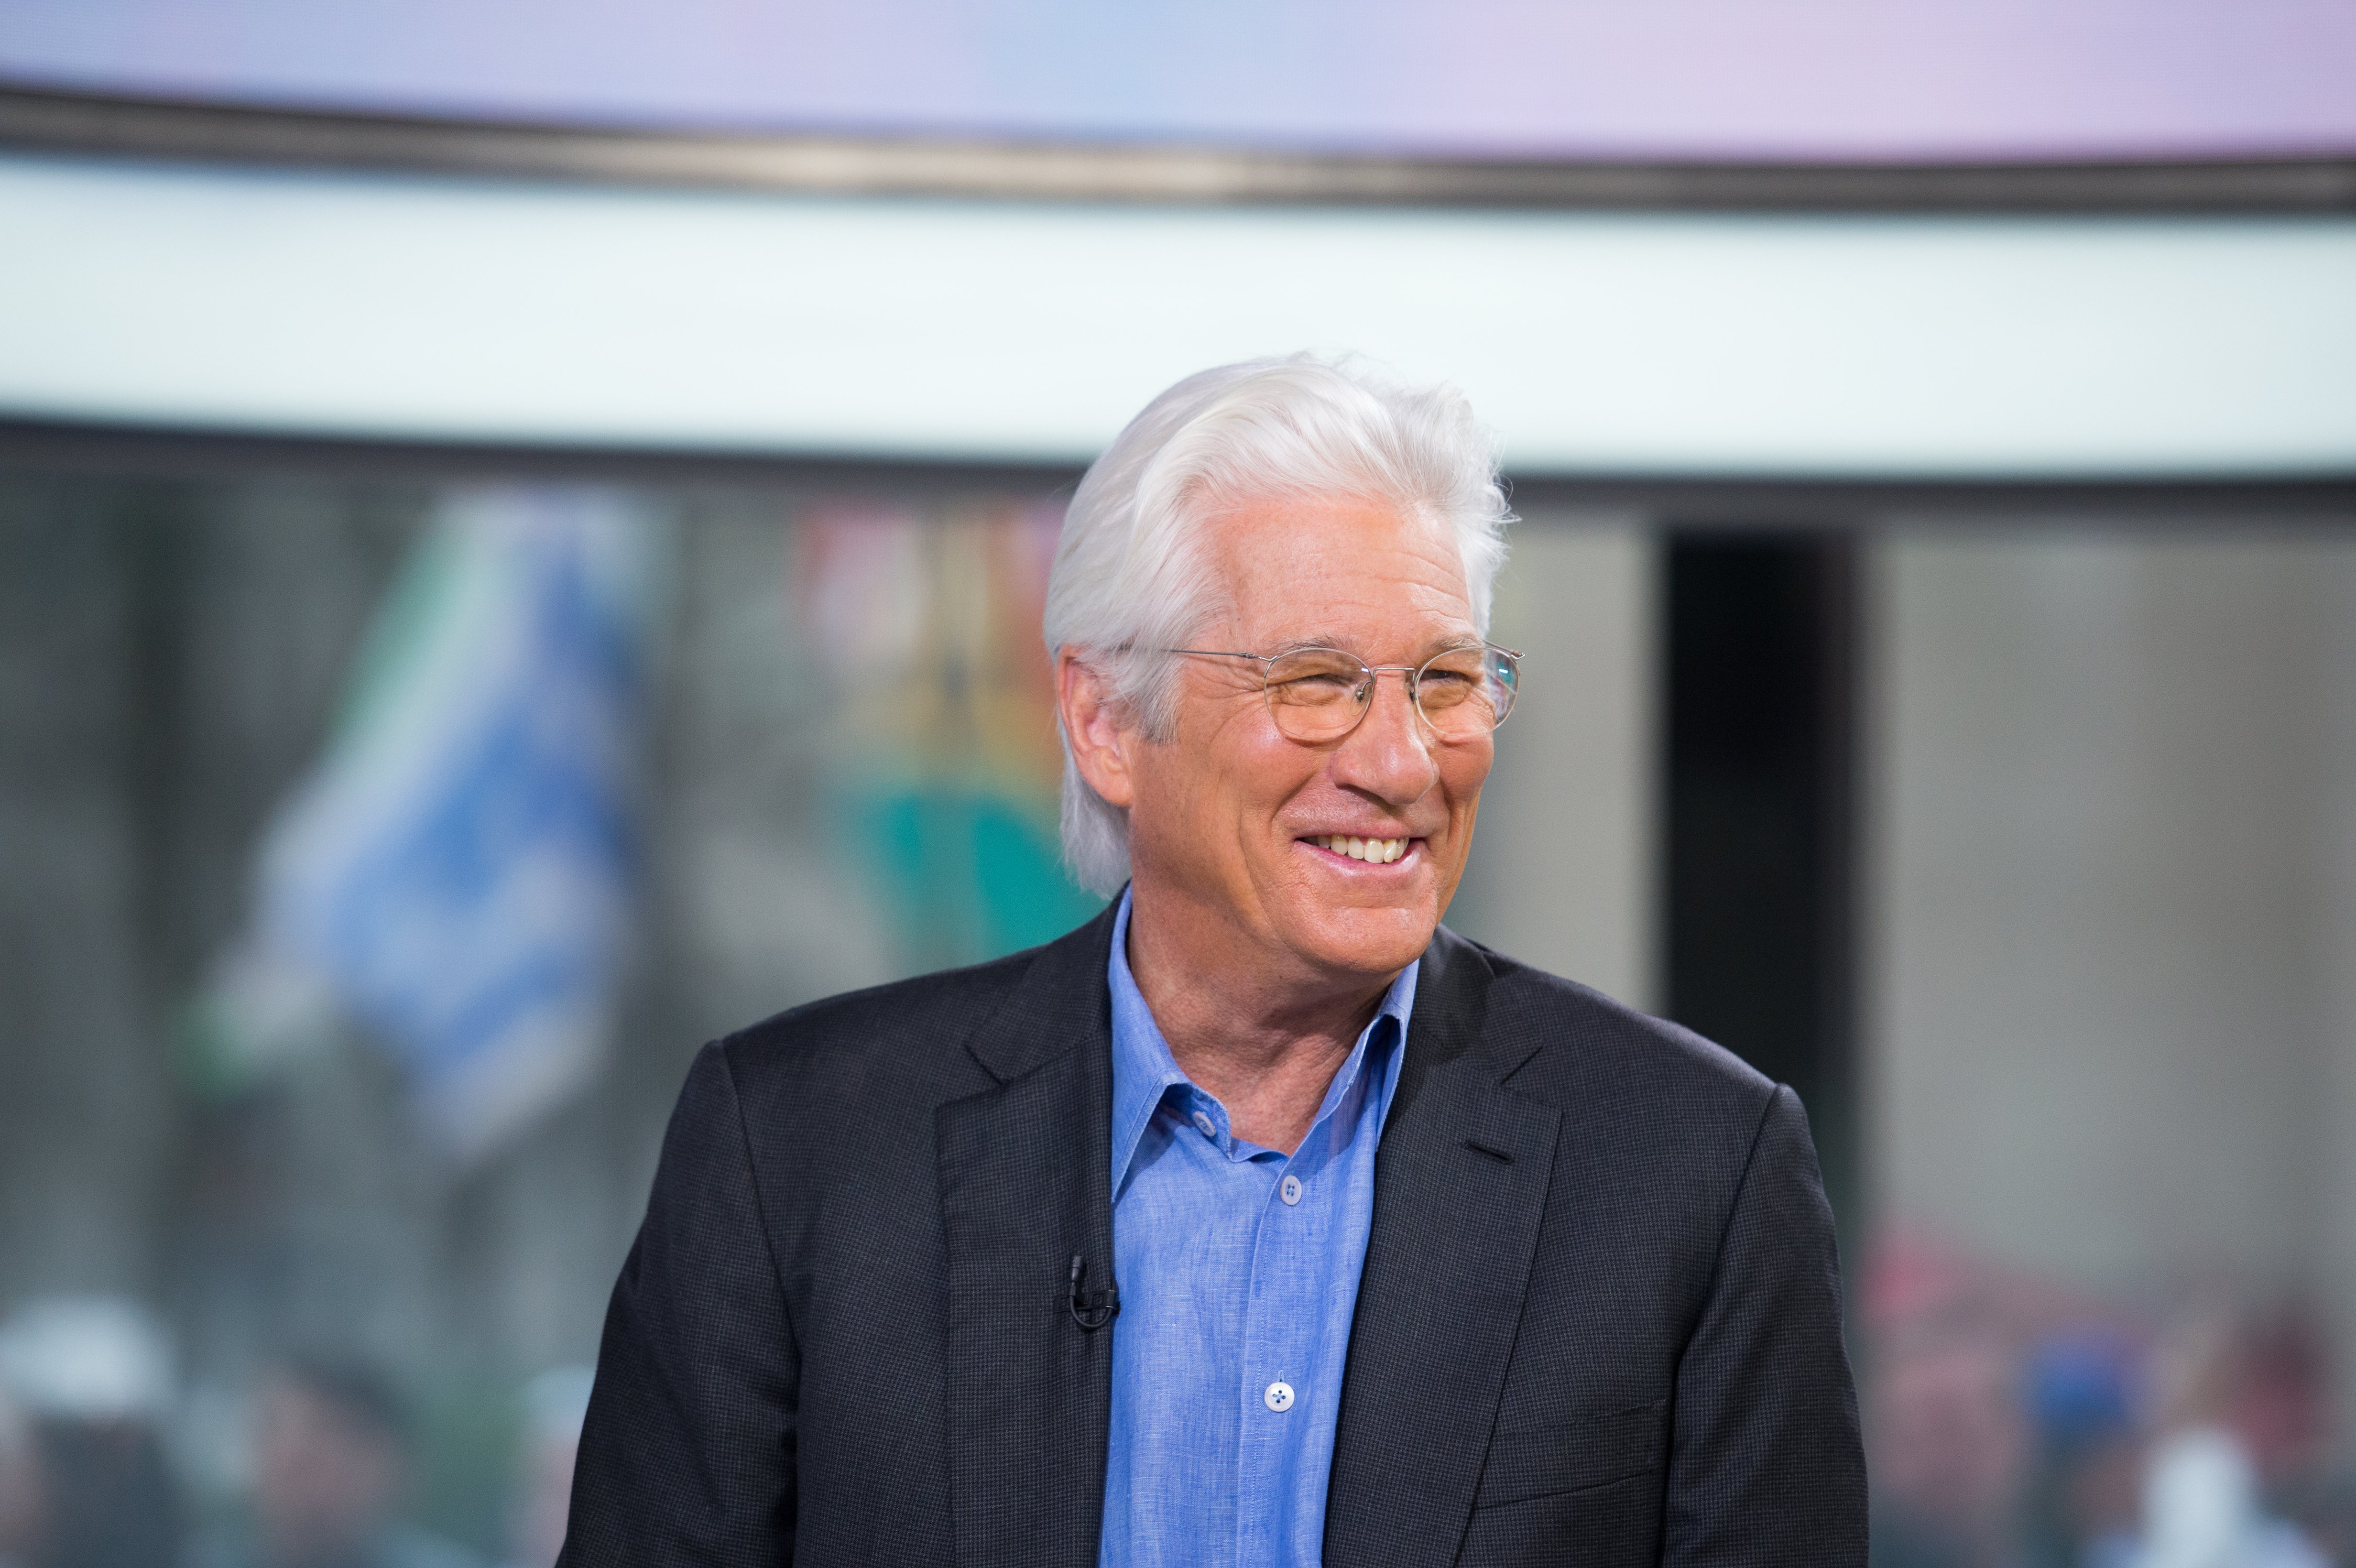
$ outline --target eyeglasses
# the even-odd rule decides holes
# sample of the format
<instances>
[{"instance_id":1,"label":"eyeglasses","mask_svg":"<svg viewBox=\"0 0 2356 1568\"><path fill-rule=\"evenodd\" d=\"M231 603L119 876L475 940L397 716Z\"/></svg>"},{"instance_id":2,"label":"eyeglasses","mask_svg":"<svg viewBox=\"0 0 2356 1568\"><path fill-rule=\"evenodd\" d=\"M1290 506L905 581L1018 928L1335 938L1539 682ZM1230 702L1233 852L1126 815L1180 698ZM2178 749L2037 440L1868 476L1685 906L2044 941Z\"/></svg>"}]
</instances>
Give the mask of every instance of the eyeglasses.
<instances>
[{"instance_id":1,"label":"eyeglasses","mask_svg":"<svg viewBox=\"0 0 2356 1568\"><path fill-rule=\"evenodd\" d=\"M1335 741L1353 731L1370 709L1377 676L1387 672L1401 673L1417 712L1440 741L1457 742L1476 739L1497 728L1510 713L1517 694L1519 653L1491 644L1445 650L1419 667L1374 667L1342 650L1314 645L1274 656L1181 648L1163 650L1183 656L1250 660L1263 665L1265 699L1279 731L1296 741L1315 744Z\"/></svg>"}]
</instances>

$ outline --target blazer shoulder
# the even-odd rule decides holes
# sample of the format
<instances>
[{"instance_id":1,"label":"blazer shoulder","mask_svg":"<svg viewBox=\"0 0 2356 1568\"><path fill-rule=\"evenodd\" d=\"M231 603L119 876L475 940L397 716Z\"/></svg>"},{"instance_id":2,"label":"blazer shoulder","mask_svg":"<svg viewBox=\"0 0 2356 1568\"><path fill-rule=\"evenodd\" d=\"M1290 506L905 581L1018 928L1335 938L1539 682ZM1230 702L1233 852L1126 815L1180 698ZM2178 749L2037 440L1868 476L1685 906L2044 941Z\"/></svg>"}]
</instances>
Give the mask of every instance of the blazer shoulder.
<instances>
[{"instance_id":1,"label":"blazer shoulder","mask_svg":"<svg viewBox=\"0 0 2356 1568\"><path fill-rule=\"evenodd\" d=\"M743 1094L789 1085L805 1090L829 1083L873 1087L877 1076L900 1082L957 1077L967 1065L963 1046L980 1023L1007 1003L1044 949L1033 948L974 966L937 972L817 999L739 1029L713 1042Z\"/></svg>"},{"instance_id":2,"label":"blazer shoulder","mask_svg":"<svg viewBox=\"0 0 2356 1568\"><path fill-rule=\"evenodd\" d=\"M1550 974L1483 947L1472 945L1490 973L1483 1031L1492 1048L1521 1060L1510 1081L1514 1091L1558 1105L1643 1105L1671 1112L1681 1120L1739 1125L1745 1134L1756 1129L1778 1085L1731 1051L1674 1021L1647 1015L1588 986Z\"/></svg>"}]
</instances>

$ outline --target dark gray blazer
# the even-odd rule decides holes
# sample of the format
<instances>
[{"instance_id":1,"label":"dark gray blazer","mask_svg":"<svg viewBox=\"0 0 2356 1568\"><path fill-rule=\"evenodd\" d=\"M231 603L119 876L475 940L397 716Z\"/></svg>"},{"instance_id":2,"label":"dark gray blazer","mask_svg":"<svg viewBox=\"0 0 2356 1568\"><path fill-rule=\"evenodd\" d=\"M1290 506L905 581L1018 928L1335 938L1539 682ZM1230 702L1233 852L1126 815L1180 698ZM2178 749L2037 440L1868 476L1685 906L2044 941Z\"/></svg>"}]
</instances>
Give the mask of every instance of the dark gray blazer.
<instances>
[{"instance_id":1,"label":"dark gray blazer","mask_svg":"<svg viewBox=\"0 0 2356 1568\"><path fill-rule=\"evenodd\" d=\"M670 1124L646 1220L614 1291L576 1474L564 1565L847 1564L1095 1568L1106 1464L1112 1326L1090 1332L1070 1310L1070 1260L1082 1256L1093 1288L1110 1268L1108 913L1052 944L994 963L812 1003L704 1049ZM1374 1212L1339 1413L1323 1550L1326 1565L1863 1564L1865 1488L1829 1216L1804 1114L1794 1095L1692 1034L1441 932L1428 951L1376 1170Z\"/></svg>"}]
</instances>

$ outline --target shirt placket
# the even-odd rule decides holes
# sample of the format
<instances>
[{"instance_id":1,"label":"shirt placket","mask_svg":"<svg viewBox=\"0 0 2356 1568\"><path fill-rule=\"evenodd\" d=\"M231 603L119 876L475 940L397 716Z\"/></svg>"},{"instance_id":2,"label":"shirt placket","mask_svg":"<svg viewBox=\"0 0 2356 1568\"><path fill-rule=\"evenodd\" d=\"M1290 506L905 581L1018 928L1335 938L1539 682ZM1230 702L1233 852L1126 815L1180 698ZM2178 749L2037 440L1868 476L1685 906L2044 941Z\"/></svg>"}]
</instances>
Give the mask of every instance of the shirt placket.
<instances>
[{"instance_id":1,"label":"shirt placket","mask_svg":"<svg viewBox=\"0 0 2356 1568\"><path fill-rule=\"evenodd\" d=\"M1334 1399L1337 1391L1319 1386L1314 1374L1323 1322L1323 1253L1331 1244L1331 1208L1318 1189L1333 1161L1333 1130L1341 1115L1358 1102L1355 1072L1307 1134L1292 1157L1276 1162L1277 1179L1265 1194L1254 1243L1243 1339L1238 1464L1237 1563L1279 1564L1290 1562L1291 1511L1300 1499L1302 1457L1313 1427L1331 1414L1320 1405Z\"/></svg>"}]
</instances>

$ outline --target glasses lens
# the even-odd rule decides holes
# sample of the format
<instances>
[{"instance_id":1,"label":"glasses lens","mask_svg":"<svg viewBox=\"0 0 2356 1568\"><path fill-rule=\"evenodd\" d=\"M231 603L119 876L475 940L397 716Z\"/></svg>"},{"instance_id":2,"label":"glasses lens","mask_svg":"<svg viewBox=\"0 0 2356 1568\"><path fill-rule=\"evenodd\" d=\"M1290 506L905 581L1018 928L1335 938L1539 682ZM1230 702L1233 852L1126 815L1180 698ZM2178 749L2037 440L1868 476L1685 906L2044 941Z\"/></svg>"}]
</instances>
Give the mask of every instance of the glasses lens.
<instances>
[{"instance_id":1,"label":"glasses lens","mask_svg":"<svg viewBox=\"0 0 2356 1568\"><path fill-rule=\"evenodd\" d=\"M1415 689L1420 709L1436 732L1448 739L1468 739L1485 733L1503 722L1512 706L1517 684L1517 664L1511 655L1493 647L1451 650L1435 657L1418 672Z\"/></svg>"},{"instance_id":2,"label":"glasses lens","mask_svg":"<svg viewBox=\"0 0 2356 1568\"><path fill-rule=\"evenodd\" d=\"M1518 656L1499 648L1488 647L1483 650L1490 700L1494 709L1493 725L1503 723L1512 711L1518 696Z\"/></svg>"},{"instance_id":3,"label":"glasses lens","mask_svg":"<svg viewBox=\"0 0 2356 1568\"><path fill-rule=\"evenodd\" d=\"M1363 662L1332 649L1296 650L1269 661L1267 688L1269 709L1281 732L1297 741L1315 741L1332 739L1354 728L1370 699L1373 679Z\"/></svg>"}]
</instances>

